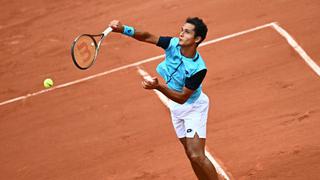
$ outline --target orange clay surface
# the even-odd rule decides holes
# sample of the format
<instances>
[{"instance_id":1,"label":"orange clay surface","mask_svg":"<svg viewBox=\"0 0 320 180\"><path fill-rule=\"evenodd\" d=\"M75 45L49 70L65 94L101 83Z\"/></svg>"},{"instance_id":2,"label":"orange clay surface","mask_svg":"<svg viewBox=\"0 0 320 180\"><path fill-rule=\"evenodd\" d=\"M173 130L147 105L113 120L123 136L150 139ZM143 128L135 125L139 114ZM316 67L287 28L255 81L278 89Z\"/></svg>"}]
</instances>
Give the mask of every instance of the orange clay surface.
<instances>
[{"instance_id":1,"label":"orange clay surface","mask_svg":"<svg viewBox=\"0 0 320 180\"><path fill-rule=\"evenodd\" d=\"M144 90L141 86L141 79L133 67L111 74L4 105L0 107L0 179L13 180L55 179L112 180L143 179L196 179L182 148L177 139L171 124L169 112L152 91ZM13 0L1 2L0 11L0 83L0 102L42 90L42 83L45 78L51 77L57 85L62 84L135 62L162 54L162 50L158 47L142 43L121 35L112 33L103 44L96 64L87 71L79 71L71 62L70 49L72 40L81 33L98 33L104 30L111 20L118 19L124 23L160 35L177 36L186 17L191 16L198 16L204 19L209 29L207 41L275 21L288 31L315 61L320 64L319 48L320 44L320 4L318 0L280 0L276 1L258 0L226 0L182 1L175 0L145 1L140 0L122 1L97 0L93 1L80 0L76 1L66 0ZM203 85L204 91L211 99L208 127L207 145L211 153L215 156L232 179L249 180L260 179L289 180L313 180L319 178L320 166L320 79L280 34L271 28L267 28L200 48L198 49L207 63L208 73ZM155 67L161 60L142 65L148 72L156 76Z\"/></svg>"}]
</instances>

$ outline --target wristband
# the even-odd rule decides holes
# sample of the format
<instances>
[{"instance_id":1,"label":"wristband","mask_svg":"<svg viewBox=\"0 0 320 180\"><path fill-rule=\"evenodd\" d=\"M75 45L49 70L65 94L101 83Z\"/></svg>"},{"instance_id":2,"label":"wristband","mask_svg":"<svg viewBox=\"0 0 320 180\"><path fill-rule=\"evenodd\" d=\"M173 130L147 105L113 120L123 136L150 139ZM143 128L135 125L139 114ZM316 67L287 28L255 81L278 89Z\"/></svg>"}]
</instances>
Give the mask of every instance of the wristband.
<instances>
[{"instance_id":1,"label":"wristband","mask_svg":"<svg viewBox=\"0 0 320 180\"><path fill-rule=\"evenodd\" d=\"M127 35L128 36L133 37L135 33L135 29L133 27L124 25L123 27L124 29L123 30L123 34Z\"/></svg>"}]
</instances>

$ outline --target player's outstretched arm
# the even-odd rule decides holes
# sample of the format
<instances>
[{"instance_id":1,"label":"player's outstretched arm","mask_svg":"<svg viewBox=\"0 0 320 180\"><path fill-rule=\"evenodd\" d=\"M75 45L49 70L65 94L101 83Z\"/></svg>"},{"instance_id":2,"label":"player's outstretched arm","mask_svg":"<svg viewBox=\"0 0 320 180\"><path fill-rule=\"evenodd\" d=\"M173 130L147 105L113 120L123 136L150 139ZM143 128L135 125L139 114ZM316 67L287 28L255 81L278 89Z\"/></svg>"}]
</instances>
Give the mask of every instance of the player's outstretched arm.
<instances>
[{"instance_id":1,"label":"player's outstretched arm","mask_svg":"<svg viewBox=\"0 0 320 180\"><path fill-rule=\"evenodd\" d=\"M153 44L157 44L159 40L159 36L154 35L148 32L143 31L135 29L131 27L123 25L119 20L112 20L109 25L113 30L113 32L122 33L132 37L137 40L144 42L150 43Z\"/></svg>"}]
</instances>

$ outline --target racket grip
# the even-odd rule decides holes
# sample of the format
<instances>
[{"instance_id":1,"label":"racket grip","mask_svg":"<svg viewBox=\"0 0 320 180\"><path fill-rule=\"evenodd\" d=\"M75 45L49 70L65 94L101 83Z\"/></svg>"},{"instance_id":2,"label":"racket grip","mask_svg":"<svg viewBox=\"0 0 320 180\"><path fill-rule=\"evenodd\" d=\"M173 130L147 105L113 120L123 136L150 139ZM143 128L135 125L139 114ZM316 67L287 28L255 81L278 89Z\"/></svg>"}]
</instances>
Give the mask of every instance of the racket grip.
<instances>
[{"instance_id":1,"label":"racket grip","mask_svg":"<svg viewBox=\"0 0 320 180\"><path fill-rule=\"evenodd\" d=\"M106 36L111 32L112 32L112 28L110 27L109 27L103 31L103 35Z\"/></svg>"}]
</instances>

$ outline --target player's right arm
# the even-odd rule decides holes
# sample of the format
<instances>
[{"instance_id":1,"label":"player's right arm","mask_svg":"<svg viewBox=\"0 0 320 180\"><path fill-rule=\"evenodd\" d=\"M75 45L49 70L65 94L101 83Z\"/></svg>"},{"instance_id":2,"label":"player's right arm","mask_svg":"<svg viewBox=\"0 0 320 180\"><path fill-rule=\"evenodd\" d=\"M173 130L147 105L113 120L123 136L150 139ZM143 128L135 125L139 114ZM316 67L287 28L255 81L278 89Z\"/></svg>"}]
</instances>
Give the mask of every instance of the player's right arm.
<instances>
[{"instance_id":1,"label":"player's right arm","mask_svg":"<svg viewBox=\"0 0 320 180\"><path fill-rule=\"evenodd\" d=\"M135 29L135 32L133 36L132 37L137 40L148 43L155 44L155 46L158 42L160 37L156 35L154 35L148 32ZM118 20L114 20L110 22L109 27L111 27L113 30L113 32L122 33L123 33L124 29L124 25Z\"/></svg>"}]
</instances>

